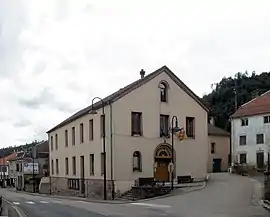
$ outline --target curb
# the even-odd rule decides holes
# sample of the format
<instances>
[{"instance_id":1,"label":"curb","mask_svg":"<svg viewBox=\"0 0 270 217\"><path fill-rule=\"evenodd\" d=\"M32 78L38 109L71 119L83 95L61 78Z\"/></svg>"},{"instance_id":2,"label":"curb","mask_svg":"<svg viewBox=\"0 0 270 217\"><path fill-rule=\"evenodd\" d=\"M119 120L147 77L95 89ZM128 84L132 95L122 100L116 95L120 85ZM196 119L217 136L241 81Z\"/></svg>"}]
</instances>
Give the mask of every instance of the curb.
<instances>
[{"instance_id":1,"label":"curb","mask_svg":"<svg viewBox=\"0 0 270 217\"><path fill-rule=\"evenodd\" d=\"M3 202L4 201L10 205L13 210L14 210L16 214L15 215L17 217L27 217L25 213L17 206L14 205L14 204L7 200L3 198ZM13 217L15 216L13 215L9 215L7 216Z\"/></svg>"},{"instance_id":2,"label":"curb","mask_svg":"<svg viewBox=\"0 0 270 217\"><path fill-rule=\"evenodd\" d=\"M261 200L261 203L264 208L268 211L270 212L270 202L263 200Z\"/></svg>"},{"instance_id":3,"label":"curb","mask_svg":"<svg viewBox=\"0 0 270 217\"><path fill-rule=\"evenodd\" d=\"M182 192L176 193L178 192L171 193L164 195L151 198L144 199L138 200L131 202L128 203L136 203L148 201L156 200L169 197L173 197L181 195L183 195L197 191L204 189L207 185L206 186L206 182L204 182L203 186L200 187L195 189L189 190L191 191Z\"/></svg>"},{"instance_id":4,"label":"curb","mask_svg":"<svg viewBox=\"0 0 270 217\"><path fill-rule=\"evenodd\" d=\"M92 200L87 198L73 197L68 197L57 195L50 195L42 194L27 192L22 192L22 193L34 196L47 197L58 199L66 199L76 201L80 201L92 203L114 204L126 204L142 202L160 199L168 197L172 197L180 195L182 195L197 191L201 190L207 186L206 181L204 181L202 186L199 187L194 189L191 189L185 192L181 191L177 192L177 190L168 194L163 195L151 198L137 200L135 201L124 201L110 200L112 201L106 200L108 201L100 200ZM187 188L193 188L191 187L184 187ZM22 217L21 215L20 217Z\"/></svg>"}]
</instances>

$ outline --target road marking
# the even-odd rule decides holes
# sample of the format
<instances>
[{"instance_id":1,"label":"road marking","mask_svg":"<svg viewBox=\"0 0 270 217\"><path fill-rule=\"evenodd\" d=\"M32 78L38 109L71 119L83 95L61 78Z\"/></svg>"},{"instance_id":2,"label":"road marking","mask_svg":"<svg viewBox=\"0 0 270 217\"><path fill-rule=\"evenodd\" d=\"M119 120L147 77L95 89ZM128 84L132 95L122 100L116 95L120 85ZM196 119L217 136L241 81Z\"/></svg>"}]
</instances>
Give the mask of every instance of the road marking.
<instances>
[{"instance_id":1,"label":"road marking","mask_svg":"<svg viewBox=\"0 0 270 217\"><path fill-rule=\"evenodd\" d=\"M160 208L169 208L172 206L166 205L155 204L143 203L131 203L132 205L145 206L153 207Z\"/></svg>"},{"instance_id":2,"label":"road marking","mask_svg":"<svg viewBox=\"0 0 270 217\"><path fill-rule=\"evenodd\" d=\"M32 201L28 201L25 203L32 204L36 204Z\"/></svg>"},{"instance_id":3,"label":"road marking","mask_svg":"<svg viewBox=\"0 0 270 217\"><path fill-rule=\"evenodd\" d=\"M54 203L62 204L62 202L60 201L51 201Z\"/></svg>"},{"instance_id":4,"label":"road marking","mask_svg":"<svg viewBox=\"0 0 270 217\"><path fill-rule=\"evenodd\" d=\"M45 204L50 203L46 201L41 201L39 202Z\"/></svg>"},{"instance_id":5,"label":"road marking","mask_svg":"<svg viewBox=\"0 0 270 217\"><path fill-rule=\"evenodd\" d=\"M77 201L75 202L82 203L87 203L89 202L83 201Z\"/></svg>"},{"instance_id":6,"label":"road marking","mask_svg":"<svg viewBox=\"0 0 270 217\"><path fill-rule=\"evenodd\" d=\"M13 202L14 205L19 205L21 203L17 202Z\"/></svg>"}]
</instances>

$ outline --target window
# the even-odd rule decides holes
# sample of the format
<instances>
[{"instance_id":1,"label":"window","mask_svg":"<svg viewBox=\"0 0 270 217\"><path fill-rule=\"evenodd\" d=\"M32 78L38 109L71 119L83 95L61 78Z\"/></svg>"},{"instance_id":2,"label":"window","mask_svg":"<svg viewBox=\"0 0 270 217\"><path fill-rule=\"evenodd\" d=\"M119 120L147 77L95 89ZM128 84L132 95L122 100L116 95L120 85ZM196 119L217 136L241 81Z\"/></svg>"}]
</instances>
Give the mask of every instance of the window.
<instances>
[{"instance_id":1,"label":"window","mask_svg":"<svg viewBox=\"0 0 270 217\"><path fill-rule=\"evenodd\" d=\"M242 145L246 145L247 143L247 137L245 136L240 136L239 139L239 144Z\"/></svg>"},{"instance_id":2,"label":"window","mask_svg":"<svg viewBox=\"0 0 270 217\"><path fill-rule=\"evenodd\" d=\"M242 145L246 145L246 136L240 136L239 139L239 144Z\"/></svg>"},{"instance_id":3,"label":"window","mask_svg":"<svg viewBox=\"0 0 270 217\"><path fill-rule=\"evenodd\" d=\"M75 146L75 127L72 127L72 145Z\"/></svg>"},{"instance_id":4,"label":"window","mask_svg":"<svg viewBox=\"0 0 270 217\"><path fill-rule=\"evenodd\" d=\"M57 158L56 161L56 174L59 174L59 163Z\"/></svg>"},{"instance_id":5,"label":"window","mask_svg":"<svg viewBox=\"0 0 270 217\"><path fill-rule=\"evenodd\" d=\"M215 153L216 145L214 142L212 143L211 144L211 154L214 154Z\"/></svg>"},{"instance_id":6,"label":"window","mask_svg":"<svg viewBox=\"0 0 270 217\"><path fill-rule=\"evenodd\" d=\"M54 162L55 161L51 160L51 174L54 175Z\"/></svg>"},{"instance_id":7,"label":"window","mask_svg":"<svg viewBox=\"0 0 270 217\"><path fill-rule=\"evenodd\" d=\"M67 176L69 173L69 163L68 158L65 158L65 170Z\"/></svg>"},{"instance_id":8,"label":"window","mask_svg":"<svg viewBox=\"0 0 270 217\"><path fill-rule=\"evenodd\" d=\"M58 149L58 134L56 134L55 137L55 147L57 151Z\"/></svg>"},{"instance_id":9,"label":"window","mask_svg":"<svg viewBox=\"0 0 270 217\"><path fill-rule=\"evenodd\" d=\"M256 137L256 143L259 144L264 144L264 134L257 134Z\"/></svg>"},{"instance_id":10,"label":"window","mask_svg":"<svg viewBox=\"0 0 270 217\"><path fill-rule=\"evenodd\" d=\"M101 175L104 175L104 163L105 157L105 153L101 153Z\"/></svg>"},{"instance_id":11,"label":"window","mask_svg":"<svg viewBox=\"0 0 270 217\"><path fill-rule=\"evenodd\" d=\"M142 113L140 112L132 112L132 118L131 123L132 121L132 127L131 125L132 129L132 136L136 135L137 136L142 136Z\"/></svg>"},{"instance_id":12,"label":"window","mask_svg":"<svg viewBox=\"0 0 270 217\"><path fill-rule=\"evenodd\" d=\"M68 130L65 130L65 146L68 147Z\"/></svg>"},{"instance_id":13,"label":"window","mask_svg":"<svg viewBox=\"0 0 270 217\"><path fill-rule=\"evenodd\" d=\"M133 154L133 172L136 171L140 172L142 171L141 164L141 153L139 151L135 151Z\"/></svg>"},{"instance_id":14,"label":"window","mask_svg":"<svg viewBox=\"0 0 270 217\"><path fill-rule=\"evenodd\" d=\"M245 119L241 119L241 126L248 126L248 119L246 117Z\"/></svg>"},{"instance_id":15,"label":"window","mask_svg":"<svg viewBox=\"0 0 270 217\"><path fill-rule=\"evenodd\" d=\"M246 164L246 154L240 154L240 164Z\"/></svg>"},{"instance_id":16,"label":"window","mask_svg":"<svg viewBox=\"0 0 270 217\"><path fill-rule=\"evenodd\" d=\"M100 118L100 128L101 136L103 137L104 136L105 138L105 115L101 115Z\"/></svg>"},{"instance_id":17,"label":"window","mask_svg":"<svg viewBox=\"0 0 270 217\"><path fill-rule=\"evenodd\" d=\"M168 97L167 89L168 91L167 84L165 82L161 82L159 86L160 90L160 101L163 102L167 102L167 95Z\"/></svg>"},{"instance_id":18,"label":"window","mask_svg":"<svg viewBox=\"0 0 270 217\"><path fill-rule=\"evenodd\" d=\"M68 179L68 188L70 189L77 190L81 189L80 188L79 182L80 184L79 179Z\"/></svg>"},{"instance_id":19,"label":"window","mask_svg":"<svg viewBox=\"0 0 270 217\"><path fill-rule=\"evenodd\" d=\"M186 134L188 138L195 138L195 118L193 117L186 117Z\"/></svg>"},{"instance_id":20,"label":"window","mask_svg":"<svg viewBox=\"0 0 270 217\"><path fill-rule=\"evenodd\" d=\"M53 136L51 136L51 151L53 151Z\"/></svg>"},{"instance_id":21,"label":"window","mask_svg":"<svg viewBox=\"0 0 270 217\"><path fill-rule=\"evenodd\" d=\"M264 116L264 121L265 125L266 123L270 123L270 116Z\"/></svg>"},{"instance_id":22,"label":"window","mask_svg":"<svg viewBox=\"0 0 270 217\"><path fill-rule=\"evenodd\" d=\"M94 134L93 131L93 119L89 120L89 140L92 141L93 139Z\"/></svg>"},{"instance_id":23,"label":"window","mask_svg":"<svg viewBox=\"0 0 270 217\"><path fill-rule=\"evenodd\" d=\"M166 136L167 138L169 135L169 115L160 115L160 137Z\"/></svg>"},{"instance_id":24,"label":"window","mask_svg":"<svg viewBox=\"0 0 270 217\"><path fill-rule=\"evenodd\" d=\"M80 125L80 143L83 143L84 141L84 131L83 133L84 129L83 124L82 122Z\"/></svg>"},{"instance_id":25,"label":"window","mask_svg":"<svg viewBox=\"0 0 270 217\"><path fill-rule=\"evenodd\" d=\"M90 154L90 175L94 175L94 154Z\"/></svg>"},{"instance_id":26,"label":"window","mask_svg":"<svg viewBox=\"0 0 270 217\"><path fill-rule=\"evenodd\" d=\"M75 177L76 173L76 157L72 157L72 166L73 174Z\"/></svg>"}]
</instances>

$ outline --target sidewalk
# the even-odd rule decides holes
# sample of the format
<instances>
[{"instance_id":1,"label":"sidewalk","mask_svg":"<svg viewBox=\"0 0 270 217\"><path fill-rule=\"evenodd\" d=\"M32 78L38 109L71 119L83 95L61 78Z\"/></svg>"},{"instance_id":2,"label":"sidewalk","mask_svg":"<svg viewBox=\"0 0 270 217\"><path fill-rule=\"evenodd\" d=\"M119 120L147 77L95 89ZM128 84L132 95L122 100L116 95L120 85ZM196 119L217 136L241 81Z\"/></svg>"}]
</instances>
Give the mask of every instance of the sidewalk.
<instances>
[{"instance_id":1,"label":"sidewalk","mask_svg":"<svg viewBox=\"0 0 270 217\"><path fill-rule=\"evenodd\" d=\"M16 191L16 189L12 188L3 188L3 190L5 190L23 194L26 194L34 196L47 197L59 199L65 199L77 201L82 201L96 203L116 204L124 204L138 202L154 200L162 198L170 197L178 195L190 193L191 192L200 190L206 187L206 182L202 182L198 183L194 183L182 185L180 189L178 185L177 188L168 194L151 198L138 200L134 201L130 201L112 200L100 200L96 199L79 197L69 196L55 195L43 194L35 193L20 191Z\"/></svg>"}]
</instances>

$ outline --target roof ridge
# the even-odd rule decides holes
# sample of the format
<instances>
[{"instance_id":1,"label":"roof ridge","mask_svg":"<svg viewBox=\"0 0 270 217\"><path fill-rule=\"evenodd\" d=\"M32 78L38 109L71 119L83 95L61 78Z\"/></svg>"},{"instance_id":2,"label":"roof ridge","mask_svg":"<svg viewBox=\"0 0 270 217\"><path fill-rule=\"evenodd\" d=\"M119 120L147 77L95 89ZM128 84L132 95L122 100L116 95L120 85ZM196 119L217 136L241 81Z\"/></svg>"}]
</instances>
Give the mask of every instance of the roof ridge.
<instances>
[{"instance_id":1,"label":"roof ridge","mask_svg":"<svg viewBox=\"0 0 270 217\"><path fill-rule=\"evenodd\" d=\"M248 104L253 101L269 93L270 93L270 90L267 91L258 96L243 104L238 108L240 108L247 105Z\"/></svg>"}]
</instances>

